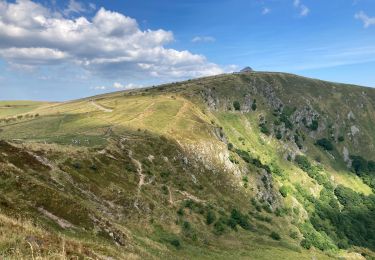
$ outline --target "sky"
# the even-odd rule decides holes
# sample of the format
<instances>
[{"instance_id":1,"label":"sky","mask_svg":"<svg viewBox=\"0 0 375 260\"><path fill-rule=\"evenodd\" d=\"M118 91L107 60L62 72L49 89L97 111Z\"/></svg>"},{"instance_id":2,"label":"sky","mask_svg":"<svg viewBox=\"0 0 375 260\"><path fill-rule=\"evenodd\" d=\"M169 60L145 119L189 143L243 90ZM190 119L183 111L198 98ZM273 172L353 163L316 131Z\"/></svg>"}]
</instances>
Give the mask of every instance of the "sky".
<instances>
[{"instance_id":1,"label":"sky","mask_svg":"<svg viewBox=\"0 0 375 260\"><path fill-rule=\"evenodd\" d=\"M180 0L94 0L90 1L68 0L20 0L14 1L0 0L0 100L37 100L64 101L109 92L237 71L248 65L258 71L274 71L287 72L325 80L375 87L375 0Z\"/></svg>"}]
</instances>

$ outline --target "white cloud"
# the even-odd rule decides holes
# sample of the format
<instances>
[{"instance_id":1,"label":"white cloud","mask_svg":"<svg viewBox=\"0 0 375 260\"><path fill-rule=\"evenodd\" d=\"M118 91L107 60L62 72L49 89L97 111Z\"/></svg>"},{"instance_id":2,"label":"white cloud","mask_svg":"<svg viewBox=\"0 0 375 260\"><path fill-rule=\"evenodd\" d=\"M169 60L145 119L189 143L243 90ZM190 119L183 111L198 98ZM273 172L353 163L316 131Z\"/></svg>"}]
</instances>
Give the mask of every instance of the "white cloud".
<instances>
[{"instance_id":1,"label":"white cloud","mask_svg":"<svg viewBox=\"0 0 375 260\"><path fill-rule=\"evenodd\" d=\"M293 0L293 4L295 8L299 10L299 15L302 17L306 16L310 13L310 9L306 6L299 0Z\"/></svg>"},{"instance_id":2,"label":"white cloud","mask_svg":"<svg viewBox=\"0 0 375 260\"><path fill-rule=\"evenodd\" d=\"M191 41L194 43L205 42L214 42L217 40L213 37L209 36L198 36L194 37Z\"/></svg>"},{"instance_id":3,"label":"white cloud","mask_svg":"<svg viewBox=\"0 0 375 260\"><path fill-rule=\"evenodd\" d=\"M118 82L116 82L113 84L113 88L118 89L131 89L143 87L142 85L139 85L131 83L125 85Z\"/></svg>"},{"instance_id":4,"label":"white cloud","mask_svg":"<svg viewBox=\"0 0 375 260\"><path fill-rule=\"evenodd\" d=\"M165 45L174 41L173 33L162 29L156 30L141 30L136 20L119 13L100 8L91 19L82 16L75 18L66 18L62 14L50 10L40 4L27 0L19 0L14 3L10 3L0 0L0 58L15 67L28 68L59 64L72 64L80 67L99 76L118 78L124 80L130 80L148 77L162 79L174 79L196 77L224 73L223 69L217 65L208 61L204 56L195 54L185 50L181 51L165 47ZM81 12L82 8L78 5L72 5L69 12ZM213 37L204 37L199 40L213 41ZM69 5L77 2L71 1Z\"/></svg>"},{"instance_id":5,"label":"white cloud","mask_svg":"<svg viewBox=\"0 0 375 260\"><path fill-rule=\"evenodd\" d=\"M112 89L123 90L139 88L143 87L143 85L134 84L134 83L123 84L119 82L114 82L112 86L104 86L104 85L92 87L91 89L98 90L107 90Z\"/></svg>"},{"instance_id":6,"label":"white cloud","mask_svg":"<svg viewBox=\"0 0 375 260\"><path fill-rule=\"evenodd\" d=\"M262 11L262 15L265 15L270 13L271 11L269 8L265 7L264 7Z\"/></svg>"},{"instance_id":7,"label":"white cloud","mask_svg":"<svg viewBox=\"0 0 375 260\"><path fill-rule=\"evenodd\" d=\"M365 28L367 28L373 25L375 25L375 17L369 17L364 11L360 11L355 14L355 18L358 19L362 21Z\"/></svg>"},{"instance_id":8,"label":"white cloud","mask_svg":"<svg viewBox=\"0 0 375 260\"><path fill-rule=\"evenodd\" d=\"M23 63L26 65L43 65L52 64L58 62L67 58L69 55L61 51L55 49L43 48L16 48L12 47L10 48L0 49L0 56L7 60L11 63L19 64Z\"/></svg>"},{"instance_id":9,"label":"white cloud","mask_svg":"<svg viewBox=\"0 0 375 260\"><path fill-rule=\"evenodd\" d=\"M64 11L64 14L67 15L71 14L72 13L80 13L85 12L87 11L83 4L77 1L73 0L69 0L68 6L67 7Z\"/></svg>"},{"instance_id":10,"label":"white cloud","mask_svg":"<svg viewBox=\"0 0 375 260\"><path fill-rule=\"evenodd\" d=\"M96 87L92 87L91 89L98 90L105 90L108 88L105 86L94 86Z\"/></svg>"}]
</instances>

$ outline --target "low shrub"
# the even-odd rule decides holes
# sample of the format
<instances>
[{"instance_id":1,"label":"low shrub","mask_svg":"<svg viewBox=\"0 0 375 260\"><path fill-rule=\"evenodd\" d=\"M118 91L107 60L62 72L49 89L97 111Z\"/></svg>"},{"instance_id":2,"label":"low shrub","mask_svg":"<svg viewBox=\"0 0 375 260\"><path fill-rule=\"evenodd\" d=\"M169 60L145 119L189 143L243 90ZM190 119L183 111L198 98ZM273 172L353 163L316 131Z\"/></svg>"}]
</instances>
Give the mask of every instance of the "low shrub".
<instances>
[{"instance_id":1,"label":"low shrub","mask_svg":"<svg viewBox=\"0 0 375 260\"><path fill-rule=\"evenodd\" d=\"M273 231L270 235L271 238L275 240L280 240L281 238L281 237L278 233L274 232Z\"/></svg>"},{"instance_id":2,"label":"low shrub","mask_svg":"<svg viewBox=\"0 0 375 260\"><path fill-rule=\"evenodd\" d=\"M289 188L287 186L283 185L284 186L280 187L279 191L280 193L284 198L287 197L289 190Z\"/></svg>"},{"instance_id":3,"label":"low shrub","mask_svg":"<svg viewBox=\"0 0 375 260\"><path fill-rule=\"evenodd\" d=\"M270 135L271 132L270 131L266 125L265 123L261 123L260 125L259 123L260 130L263 134L268 135Z\"/></svg>"},{"instance_id":4,"label":"low shrub","mask_svg":"<svg viewBox=\"0 0 375 260\"><path fill-rule=\"evenodd\" d=\"M239 101L234 101L233 104L234 109L238 111L241 109L241 105L240 105Z\"/></svg>"},{"instance_id":5,"label":"low shrub","mask_svg":"<svg viewBox=\"0 0 375 260\"><path fill-rule=\"evenodd\" d=\"M206 217L206 221L207 225L210 225L215 222L216 218L216 217L215 213L211 210L210 209L207 213Z\"/></svg>"},{"instance_id":6,"label":"low shrub","mask_svg":"<svg viewBox=\"0 0 375 260\"><path fill-rule=\"evenodd\" d=\"M180 248L181 247L181 243L179 239L172 239L170 242L170 244L177 248Z\"/></svg>"},{"instance_id":7,"label":"low shrub","mask_svg":"<svg viewBox=\"0 0 375 260\"><path fill-rule=\"evenodd\" d=\"M323 139L320 139L316 141L316 145L320 146L321 147L325 150L328 151L332 151L334 148L333 143L332 145L331 141L326 138L321 138Z\"/></svg>"}]
</instances>

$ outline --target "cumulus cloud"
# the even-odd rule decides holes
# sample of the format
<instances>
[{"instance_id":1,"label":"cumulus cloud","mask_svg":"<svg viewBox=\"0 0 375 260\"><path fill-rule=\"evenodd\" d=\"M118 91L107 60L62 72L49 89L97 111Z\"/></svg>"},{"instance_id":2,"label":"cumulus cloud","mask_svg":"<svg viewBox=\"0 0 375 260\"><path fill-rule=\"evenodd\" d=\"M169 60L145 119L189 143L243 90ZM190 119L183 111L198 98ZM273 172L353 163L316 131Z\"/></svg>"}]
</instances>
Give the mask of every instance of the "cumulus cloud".
<instances>
[{"instance_id":1,"label":"cumulus cloud","mask_svg":"<svg viewBox=\"0 0 375 260\"><path fill-rule=\"evenodd\" d=\"M133 83L125 84L125 85L118 82L115 82L113 85L114 88L117 89L131 89L138 88L142 87L142 85L138 85Z\"/></svg>"},{"instance_id":2,"label":"cumulus cloud","mask_svg":"<svg viewBox=\"0 0 375 260\"><path fill-rule=\"evenodd\" d=\"M307 16L309 14L310 10L310 9L301 2L301 0L293 0L293 4L295 8L299 10L299 15L303 17L303 16Z\"/></svg>"},{"instance_id":3,"label":"cumulus cloud","mask_svg":"<svg viewBox=\"0 0 375 260\"><path fill-rule=\"evenodd\" d=\"M139 88L144 86L142 85L135 84L133 83L123 84L119 82L114 82L112 86L103 86L105 85L97 86L96 86L91 89L98 90L106 90L110 89L125 90Z\"/></svg>"},{"instance_id":4,"label":"cumulus cloud","mask_svg":"<svg viewBox=\"0 0 375 260\"><path fill-rule=\"evenodd\" d=\"M194 43L205 42L214 42L217 40L213 37L209 36L198 36L194 37L191 41Z\"/></svg>"},{"instance_id":5,"label":"cumulus cloud","mask_svg":"<svg viewBox=\"0 0 375 260\"><path fill-rule=\"evenodd\" d=\"M68 54L61 51L55 49L43 48L32 48L34 47L26 48L16 48L13 47L9 48L0 49L0 56L14 64L20 64L24 63L26 65L43 65L57 63L67 58Z\"/></svg>"},{"instance_id":6,"label":"cumulus cloud","mask_svg":"<svg viewBox=\"0 0 375 260\"><path fill-rule=\"evenodd\" d=\"M26 0L18 0L14 3L0 0L0 58L15 66L31 68L66 63L77 65L100 76L109 77L116 77L126 79L132 78L137 79L152 77L163 79L196 77L223 73L225 71L219 66L210 62L203 56L184 50L177 50L165 47L169 43L174 41L173 33L162 29L156 30L141 30L136 20L120 13L100 8L91 19L81 16L74 18L67 18L63 14L52 11L41 4ZM68 8L69 12L79 13L83 11L83 7L75 1L70 1ZM202 38L199 40L213 41L209 38Z\"/></svg>"},{"instance_id":7,"label":"cumulus cloud","mask_svg":"<svg viewBox=\"0 0 375 260\"><path fill-rule=\"evenodd\" d=\"M363 11L361 11L355 14L355 18L358 19L362 21L365 28L367 28L373 25L375 25L375 17L370 17Z\"/></svg>"}]
</instances>

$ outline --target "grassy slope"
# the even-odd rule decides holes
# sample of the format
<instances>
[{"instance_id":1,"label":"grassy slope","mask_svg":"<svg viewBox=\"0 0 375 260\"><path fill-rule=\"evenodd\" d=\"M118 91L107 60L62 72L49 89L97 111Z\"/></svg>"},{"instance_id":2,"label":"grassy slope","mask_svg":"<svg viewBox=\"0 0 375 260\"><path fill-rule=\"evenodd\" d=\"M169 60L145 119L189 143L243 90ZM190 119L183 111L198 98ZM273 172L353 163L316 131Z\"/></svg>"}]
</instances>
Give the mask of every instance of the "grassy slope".
<instances>
[{"instance_id":1,"label":"grassy slope","mask_svg":"<svg viewBox=\"0 0 375 260\"><path fill-rule=\"evenodd\" d=\"M375 138L371 121L374 116L374 91L355 87L336 85L289 75L263 73L246 75L228 75L185 82L148 90L114 93L93 98L58 104L27 104L27 108L12 107L0 116L4 118L21 114L40 114L37 118L23 118L7 123L0 123L0 138L6 140L21 139L25 146L21 146L24 150L43 155L54 167L44 170L45 174L37 175L34 170L20 168L27 173L25 183L33 184L35 194L26 189L21 192L12 190L17 181L14 176L8 176L6 172L16 172L9 158L3 161L2 175L5 181L2 188L10 191L1 197L11 209L6 209L8 215L24 212L37 222L42 222L43 228L52 225L52 233L62 232L69 238L85 242L95 229L105 233L97 223L92 223L91 214L110 219L121 233L128 234L129 247L124 250L135 256L172 258L176 256L225 259L229 257L240 258L309 258L313 255L324 257L319 251L307 251L296 246L300 238L295 241L288 236L294 228L293 220L302 221L303 217L293 215L278 217L263 211L263 215L271 219L271 224L252 217L255 228L254 233L241 230L237 233L230 231L221 236L212 235L212 228L204 224L204 216L187 211L182 218L176 212L188 198L185 191L214 205L215 210L229 213L232 206L255 212L249 200L255 196L259 179L254 169L246 170L244 164L234 165L227 158L230 154L214 132L221 126L226 138L238 148L249 151L263 162L276 164L289 175L287 179L274 176L275 189L283 185L301 184L317 197L322 187L293 164L283 159L289 143L284 140L279 141L260 132L258 125L261 114L271 121L273 112L260 90L250 94L259 102L257 112L243 113L227 110L234 100L240 100L242 104L250 85L272 84L278 96L289 106L302 106L306 100L301 100L301 95L313 102L317 110L327 112L326 121L345 118L351 109L357 118L355 124L361 127L361 139L337 144L337 149L341 149L344 145L360 154L375 156L371 151ZM327 174L334 176L334 182L345 185L365 194L371 194L371 189L339 163L330 159L314 146L312 137L305 142L309 154L322 156ZM136 174L136 165L127 154L126 150L132 150L135 156L142 164L152 184L141 187L142 217L139 224L139 212L133 208L136 197L139 178ZM33 205L40 205L77 226L85 226L88 231L72 232L60 228L50 220L47 224ZM97 241L91 241L87 247L89 252L100 252L104 255L123 257L113 251L113 244L101 249L98 245L112 240L106 233ZM202 91L214 87L216 98L220 101L217 109L208 109L202 102ZM183 221L189 221L198 235L198 241L192 240L181 228ZM183 249L176 250L168 243L173 236L183 237ZM66 205L75 201L86 209L79 215L71 208L59 204L65 200ZM284 242L275 242L268 236L271 229L281 234ZM285 207L301 207L289 196L282 202ZM248 172L250 187L244 188L243 171ZM161 177L165 168L170 168L171 179L166 180ZM38 198L45 188L53 192L53 196ZM103 213L98 204L117 205ZM347 131L351 123L352 118L339 127L341 131ZM26 244L20 244L20 250L26 255L30 253ZM126 138L125 150L119 150L120 138ZM362 114L360 106L365 101L366 112ZM105 146L108 152L102 154L97 152ZM98 168L99 176L92 168L93 163ZM59 192L62 185L68 197ZM26 230L19 237L25 236L32 231ZM336 112L337 103L343 108ZM184 157L190 162L184 166ZM20 195L29 193L29 199ZM156 159L146 159L152 154ZM12 208L15 203L21 208ZM68 173L70 179L60 171ZM212 178L212 172L216 172L216 177ZM168 138L159 140L160 135ZM168 188L167 196L163 185ZM102 109L109 109L113 112L106 112ZM326 135L323 129L319 134ZM176 154L181 160L175 160ZM3 253L8 246L3 246ZM318 97L323 95L327 100ZM164 156L170 159L165 162ZM82 193L82 189L90 192ZM367 92L366 98L362 92Z\"/></svg>"},{"instance_id":2,"label":"grassy slope","mask_svg":"<svg viewBox=\"0 0 375 260\"><path fill-rule=\"evenodd\" d=\"M0 101L0 118L7 117L9 117L21 114L27 113L45 105L47 105L51 103L44 102L24 101Z\"/></svg>"}]
</instances>

